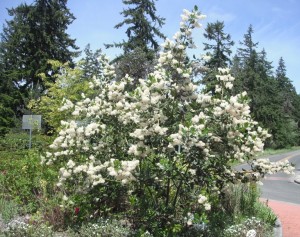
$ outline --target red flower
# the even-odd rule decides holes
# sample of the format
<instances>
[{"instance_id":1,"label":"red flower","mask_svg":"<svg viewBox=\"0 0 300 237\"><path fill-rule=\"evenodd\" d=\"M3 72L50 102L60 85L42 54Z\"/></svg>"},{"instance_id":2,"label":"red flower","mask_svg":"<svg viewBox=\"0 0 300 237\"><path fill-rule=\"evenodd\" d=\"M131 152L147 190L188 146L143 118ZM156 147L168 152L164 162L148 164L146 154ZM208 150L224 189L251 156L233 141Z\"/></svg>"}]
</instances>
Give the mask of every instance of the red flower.
<instances>
[{"instance_id":1,"label":"red flower","mask_svg":"<svg viewBox=\"0 0 300 237\"><path fill-rule=\"evenodd\" d=\"M76 216L77 214L78 216L78 214L80 210L80 208L79 207L75 207L74 211Z\"/></svg>"}]
</instances>

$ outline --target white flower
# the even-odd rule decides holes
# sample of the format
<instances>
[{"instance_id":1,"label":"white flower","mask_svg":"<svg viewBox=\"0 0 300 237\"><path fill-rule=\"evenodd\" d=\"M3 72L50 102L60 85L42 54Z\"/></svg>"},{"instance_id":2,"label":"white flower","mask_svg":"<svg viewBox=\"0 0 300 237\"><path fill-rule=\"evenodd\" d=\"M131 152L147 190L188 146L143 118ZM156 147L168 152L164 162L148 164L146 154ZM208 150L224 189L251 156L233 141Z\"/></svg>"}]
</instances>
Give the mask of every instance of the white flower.
<instances>
[{"instance_id":1,"label":"white flower","mask_svg":"<svg viewBox=\"0 0 300 237\"><path fill-rule=\"evenodd\" d=\"M252 229L248 231L246 235L246 237L256 237L256 231L253 229Z\"/></svg>"},{"instance_id":2,"label":"white flower","mask_svg":"<svg viewBox=\"0 0 300 237\"><path fill-rule=\"evenodd\" d=\"M204 206L205 210L207 211L211 210L211 205L209 203L205 203Z\"/></svg>"},{"instance_id":3,"label":"white flower","mask_svg":"<svg viewBox=\"0 0 300 237\"><path fill-rule=\"evenodd\" d=\"M179 74L180 74L184 71L180 68L178 68L176 69Z\"/></svg>"},{"instance_id":4,"label":"white flower","mask_svg":"<svg viewBox=\"0 0 300 237\"><path fill-rule=\"evenodd\" d=\"M184 22L188 20L189 18L190 17L184 14L182 14L181 17L182 21Z\"/></svg>"},{"instance_id":5,"label":"white flower","mask_svg":"<svg viewBox=\"0 0 300 237\"><path fill-rule=\"evenodd\" d=\"M203 195L199 195L198 198L198 203L203 204L207 201L207 197L206 197Z\"/></svg>"},{"instance_id":6,"label":"white flower","mask_svg":"<svg viewBox=\"0 0 300 237\"><path fill-rule=\"evenodd\" d=\"M74 161L70 160L69 160L67 164L68 169L69 168L73 168L75 165Z\"/></svg>"}]
</instances>

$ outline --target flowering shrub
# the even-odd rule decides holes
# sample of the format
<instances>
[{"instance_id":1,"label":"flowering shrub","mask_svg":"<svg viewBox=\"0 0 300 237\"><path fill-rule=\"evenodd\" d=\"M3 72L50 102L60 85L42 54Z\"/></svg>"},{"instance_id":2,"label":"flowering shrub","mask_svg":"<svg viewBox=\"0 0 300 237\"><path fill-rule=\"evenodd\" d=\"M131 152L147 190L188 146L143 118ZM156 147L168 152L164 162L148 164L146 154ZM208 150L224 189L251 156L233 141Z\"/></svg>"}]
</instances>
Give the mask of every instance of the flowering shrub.
<instances>
[{"instance_id":1,"label":"flowering shrub","mask_svg":"<svg viewBox=\"0 0 300 237\"><path fill-rule=\"evenodd\" d=\"M224 236L229 237L259 237L266 236L262 234L266 234L266 230L264 231L262 231L268 227L260 220L253 217L246 220L242 223L237 225L231 226L224 231Z\"/></svg>"},{"instance_id":2,"label":"flowering shrub","mask_svg":"<svg viewBox=\"0 0 300 237\"><path fill-rule=\"evenodd\" d=\"M64 191L64 205L80 206L80 202L85 199L93 211L89 215L128 211L126 216L134 229L146 232L148 230L156 236L162 236L161 230L170 233L177 233L190 225L206 221L206 213L211 210L212 201L216 199L228 182L252 180L258 181L266 173L275 169L260 168L261 162L255 161L252 172L235 171L231 166L232 162L255 160L254 154L263 150L263 145L268 133L252 120L246 92L230 97L230 91L234 79L229 73L229 69L219 69L218 82L214 93L201 93L196 83L196 79L192 77L193 65L187 58L186 49L195 47L192 36L192 29L202 25L197 22L205 17L195 8L192 12L184 10L180 27L180 31L176 33L173 40L167 39L164 44L154 72L148 75L147 80L141 80L134 90L128 90L132 85L133 79L127 76L120 81L114 81L115 75L113 68L106 63L102 74L90 84L91 88L99 92L92 98L83 97L81 101L74 104L67 100L61 110L71 110L73 117L66 121L62 121L63 128L51 146L51 152L46 153L43 162L48 165L55 163L61 164L58 186ZM276 171L292 171L289 164L276 165ZM262 163L267 166L274 167L270 163Z\"/></svg>"}]
</instances>

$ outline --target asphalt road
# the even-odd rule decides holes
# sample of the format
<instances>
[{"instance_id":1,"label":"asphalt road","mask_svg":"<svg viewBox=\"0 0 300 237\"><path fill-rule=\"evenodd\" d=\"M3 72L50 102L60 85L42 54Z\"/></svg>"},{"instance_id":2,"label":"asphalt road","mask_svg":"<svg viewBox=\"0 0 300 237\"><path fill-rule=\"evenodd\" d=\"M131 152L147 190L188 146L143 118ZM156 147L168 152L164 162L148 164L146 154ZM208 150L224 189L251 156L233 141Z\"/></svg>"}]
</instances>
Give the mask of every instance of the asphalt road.
<instances>
[{"instance_id":1,"label":"asphalt road","mask_svg":"<svg viewBox=\"0 0 300 237\"><path fill-rule=\"evenodd\" d=\"M272 175L268 175L262 180L263 184L260 188L261 190L261 198L280 201L291 203L300 204L300 184L297 184L294 180L298 178L300 181L300 150L298 150L282 154L265 157L270 159L270 161L279 161L288 160L295 165L295 175L288 175L283 173L279 173ZM235 168L239 170L243 168L245 169L249 169L249 165L240 165Z\"/></svg>"},{"instance_id":2,"label":"asphalt road","mask_svg":"<svg viewBox=\"0 0 300 237\"><path fill-rule=\"evenodd\" d=\"M300 179L300 150L295 151L283 154L271 156L268 157L271 161L288 160L295 165L295 175L288 175L283 173L279 173L272 175L267 176L263 181L263 185L261 187L261 197L265 199L269 199L291 203L300 204L300 184L295 183L295 179Z\"/></svg>"}]
</instances>

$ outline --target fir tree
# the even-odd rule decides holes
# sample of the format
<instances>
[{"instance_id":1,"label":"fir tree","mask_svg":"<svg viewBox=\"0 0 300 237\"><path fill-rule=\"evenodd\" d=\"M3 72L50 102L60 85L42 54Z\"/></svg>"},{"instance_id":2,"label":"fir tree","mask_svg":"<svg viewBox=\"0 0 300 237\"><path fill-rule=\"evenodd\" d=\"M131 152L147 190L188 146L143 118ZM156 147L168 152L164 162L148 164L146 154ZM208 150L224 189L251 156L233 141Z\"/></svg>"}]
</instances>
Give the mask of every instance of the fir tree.
<instances>
[{"instance_id":1,"label":"fir tree","mask_svg":"<svg viewBox=\"0 0 300 237\"><path fill-rule=\"evenodd\" d=\"M50 65L47 63L49 59L61 61L63 63L72 61L73 57L79 54L71 49L76 50L75 40L71 39L66 32L68 25L72 23L75 18L70 12L66 5L67 0L36 0L33 5L22 4L17 7L8 10L9 15L14 18L6 23L0 38L2 42L1 53L3 55L4 73L7 79L12 81L16 87L23 95L25 100L33 90L38 96L47 86L40 76L41 72L47 74L47 80L55 80L51 75L52 71Z\"/></svg>"},{"instance_id":2,"label":"fir tree","mask_svg":"<svg viewBox=\"0 0 300 237\"><path fill-rule=\"evenodd\" d=\"M232 52L231 48L234 44L234 43L231 39L231 38L230 34L226 34L224 31L224 22L216 21L218 22L212 23L208 23L208 24L205 30L204 36L208 41L212 41L212 44L206 43L204 43L204 51L209 51L209 54L211 58L206 62L206 66L207 66L212 69L224 68L230 66L231 62L230 56Z\"/></svg>"},{"instance_id":3,"label":"fir tree","mask_svg":"<svg viewBox=\"0 0 300 237\"><path fill-rule=\"evenodd\" d=\"M83 74L82 75L83 79L96 77L101 74L103 66L101 64L101 60L98 59L101 57L103 57L102 50L100 49L95 50L95 52L93 52L90 48L90 44L89 44L85 47L84 51L85 57L81 60L79 64L81 69L83 70Z\"/></svg>"},{"instance_id":4,"label":"fir tree","mask_svg":"<svg viewBox=\"0 0 300 237\"><path fill-rule=\"evenodd\" d=\"M204 36L208 41L213 43L204 43L204 51L208 51L206 52L210 59L203 64L207 69L203 79L203 83L205 84L208 91L213 91L215 84L216 80L216 76L218 68L228 68L231 63L230 56L232 52L231 47L235 44L231 39L231 35L224 33L224 22L218 22L212 23L208 23L208 24L205 30Z\"/></svg>"},{"instance_id":5,"label":"fir tree","mask_svg":"<svg viewBox=\"0 0 300 237\"><path fill-rule=\"evenodd\" d=\"M242 42L240 40L240 44L244 47L238 48L238 55L241 59L244 62L249 59L250 59L254 56L255 56L258 43L259 42L254 43L252 37L253 31L254 33L253 28L251 24L248 28L247 32L248 33L244 34L244 38Z\"/></svg>"},{"instance_id":6,"label":"fir tree","mask_svg":"<svg viewBox=\"0 0 300 237\"><path fill-rule=\"evenodd\" d=\"M158 38L166 38L160 30L164 23L165 19L156 15L155 0L123 0L123 3L129 7L121 12L125 19L114 27L117 29L127 26L126 33L128 39L120 43L108 44L104 45L108 48L111 47L120 47L124 52L114 60L116 69L121 77L125 76L127 74L135 79L135 85L140 78L144 78L145 75L153 69L153 62L159 49ZM131 63L133 59L134 63Z\"/></svg>"},{"instance_id":7,"label":"fir tree","mask_svg":"<svg viewBox=\"0 0 300 237\"><path fill-rule=\"evenodd\" d=\"M278 86L278 91L281 101L282 108L282 112L291 115L293 112L294 108L293 104L293 100L296 96L296 92L294 87L292 83L286 75L286 68L285 63L282 57L279 60L278 66L276 70L276 73L275 78L277 82Z\"/></svg>"},{"instance_id":8,"label":"fir tree","mask_svg":"<svg viewBox=\"0 0 300 237\"><path fill-rule=\"evenodd\" d=\"M128 27L126 33L128 40L120 43L108 44L105 46L110 47L119 47L123 49L125 55L133 51L137 48L141 49L147 53L149 59L153 59L154 53L158 51L159 45L156 37L161 38L165 38L165 36L160 32L159 28L161 28L164 23L165 19L160 17L156 15L156 9L155 5L154 0L123 0L123 4L130 6L129 8L122 11L121 13L125 18L122 22L118 23L115 27L117 29L127 25Z\"/></svg>"}]
</instances>

